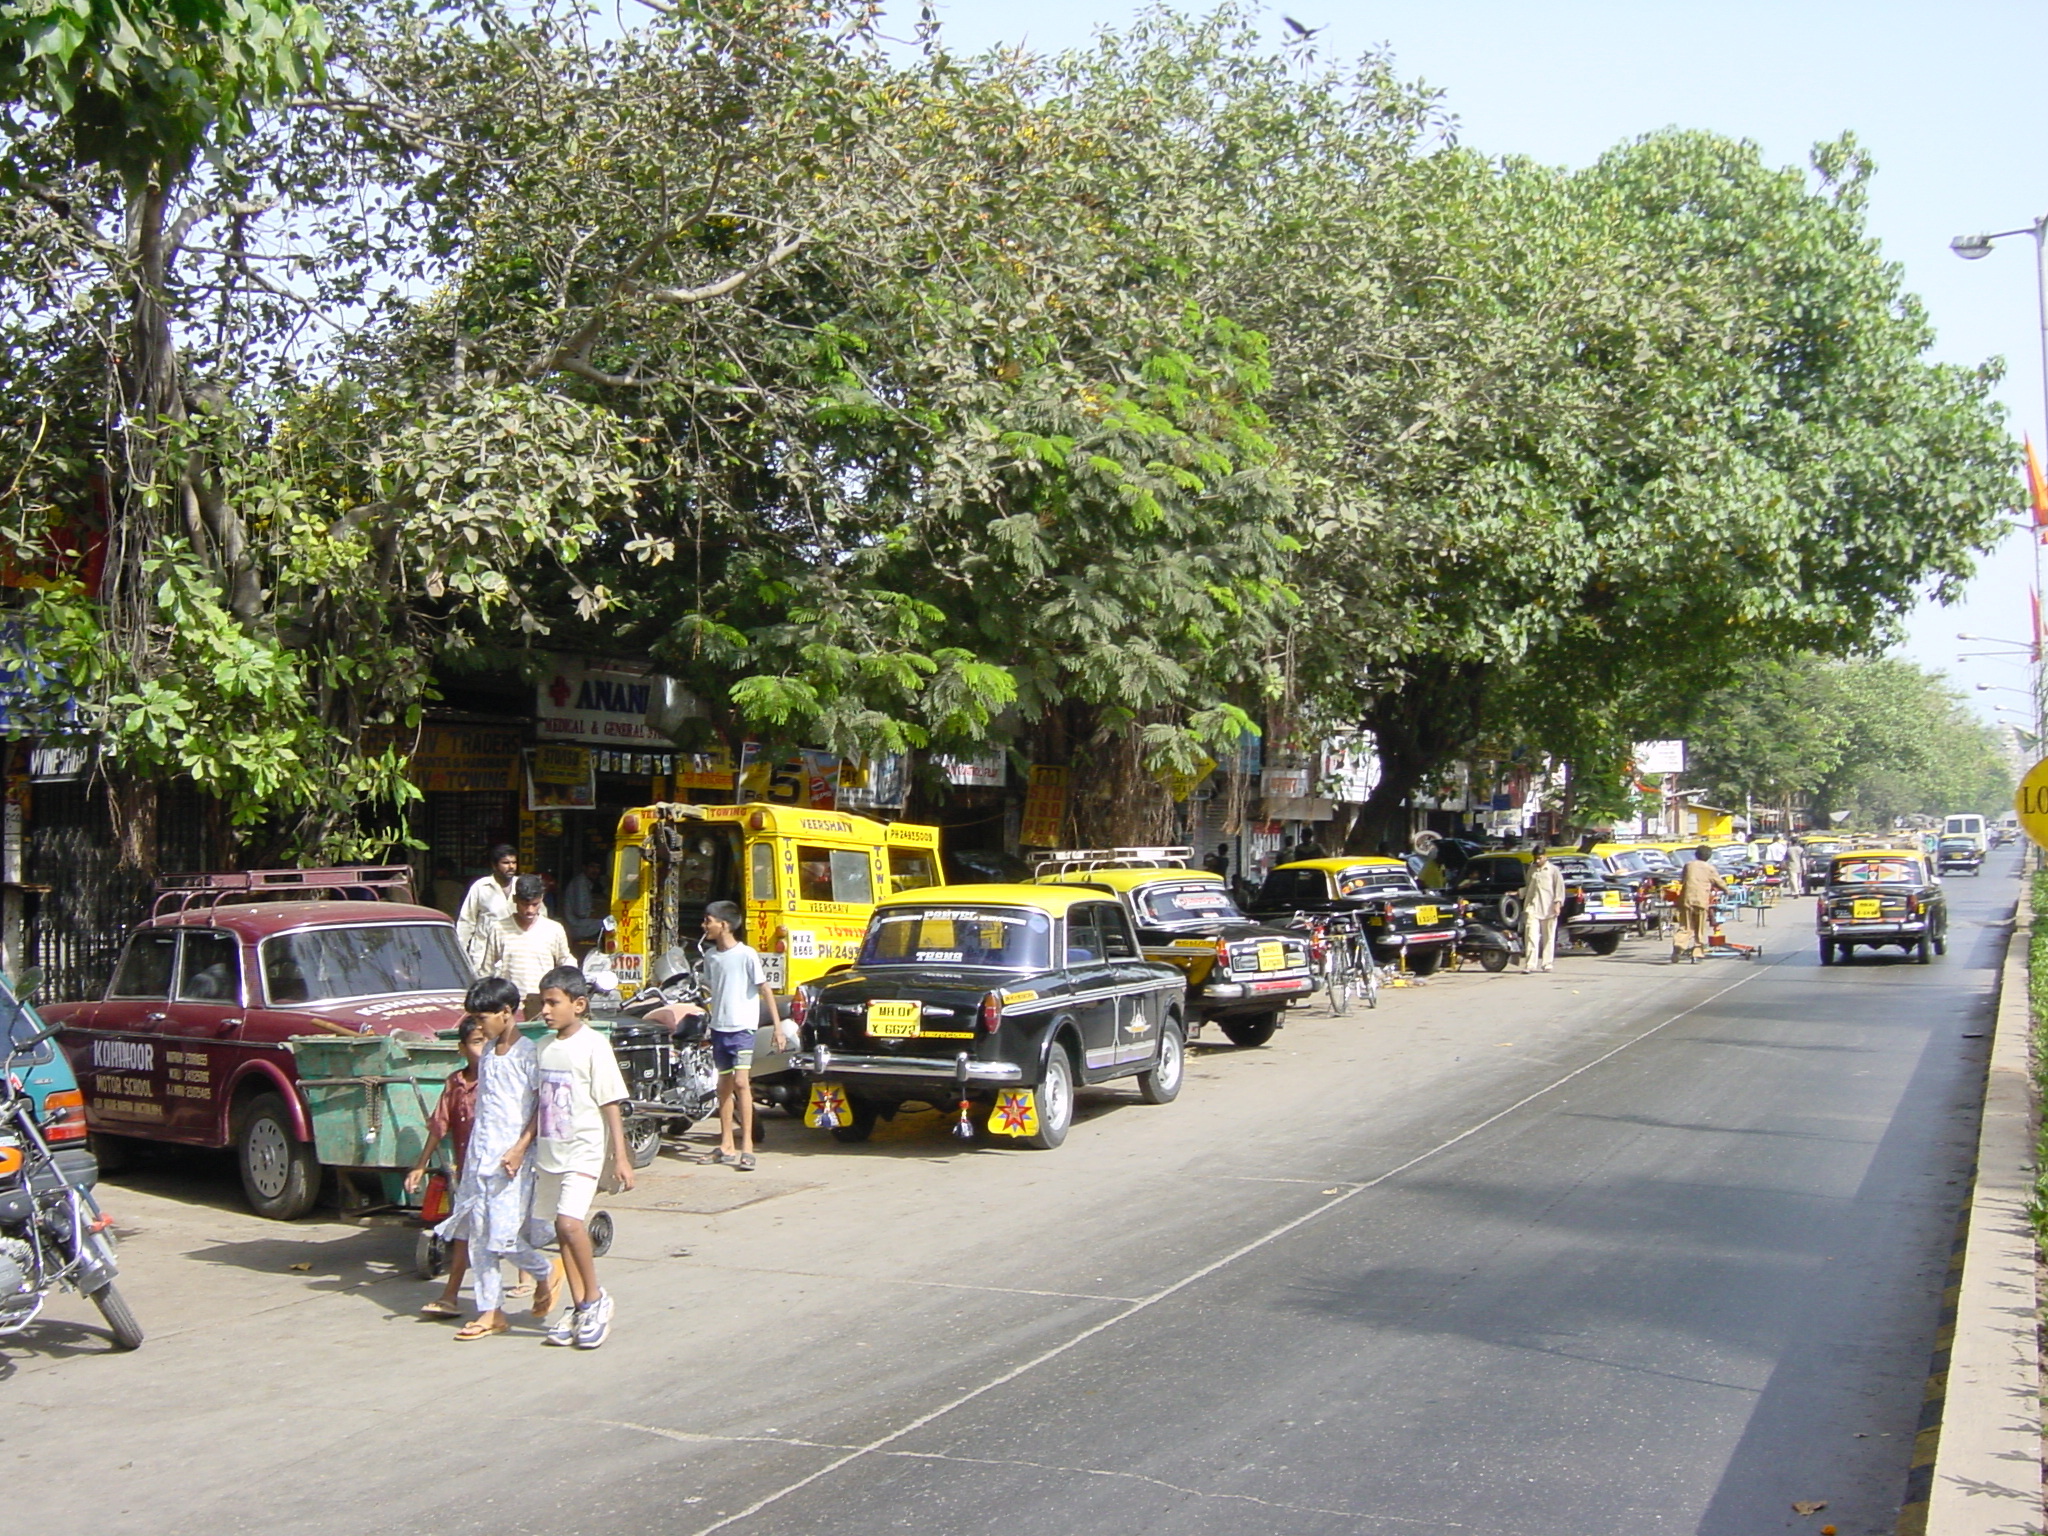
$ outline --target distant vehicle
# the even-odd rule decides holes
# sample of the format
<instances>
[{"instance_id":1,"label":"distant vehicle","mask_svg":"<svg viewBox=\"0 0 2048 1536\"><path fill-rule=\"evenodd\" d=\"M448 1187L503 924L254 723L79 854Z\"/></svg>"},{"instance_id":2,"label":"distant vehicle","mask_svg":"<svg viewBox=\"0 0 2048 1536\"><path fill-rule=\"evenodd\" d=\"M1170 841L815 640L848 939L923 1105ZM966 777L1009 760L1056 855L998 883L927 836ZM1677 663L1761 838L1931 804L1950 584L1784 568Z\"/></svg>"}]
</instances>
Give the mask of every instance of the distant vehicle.
<instances>
[{"instance_id":1,"label":"distant vehicle","mask_svg":"<svg viewBox=\"0 0 2048 1536\"><path fill-rule=\"evenodd\" d=\"M1456 904L1421 889L1402 861L1381 856L1299 860L1274 868L1267 876L1249 909L1253 919L1286 924L1296 913L1355 912L1361 921L1376 964L1391 965L1405 953L1409 969L1419 976L1433 975L1458 935Z\"/></svg>"},{"instance_id":2,"label":"distant vehicle","mask_svg":"<svg viewBox=\"0 0 2048 1536\"><path fill-rule=\"evenodd\" d=\"M1986 821L1982 815L1970 813L1959 813L1945 816L1940 837L1945 842L1951 838L1964 837L1970 838L1981 852L1987 848Z\"/></svg>"},{"instance_id":3,"label":"distant vehicle","mask_svg":"<svg viewBox=\"0 0 2048 1536\"><path fill-rule=\"evenodd\" d=\"M1936 854L1937 873L1945 874L1954 871L1966 871L1974 875L1980 875L1985 852L1974 840L1966 836L1944 836L1939 843Z\"/></svg>"}]
</instances>

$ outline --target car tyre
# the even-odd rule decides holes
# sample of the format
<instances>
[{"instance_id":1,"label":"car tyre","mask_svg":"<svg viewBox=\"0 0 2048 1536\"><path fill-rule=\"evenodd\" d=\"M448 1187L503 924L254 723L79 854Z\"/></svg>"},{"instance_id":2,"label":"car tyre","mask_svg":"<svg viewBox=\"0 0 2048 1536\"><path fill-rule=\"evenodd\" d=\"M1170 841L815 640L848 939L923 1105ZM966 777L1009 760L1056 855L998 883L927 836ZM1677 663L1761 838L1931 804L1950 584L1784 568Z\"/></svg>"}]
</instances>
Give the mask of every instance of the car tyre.
<instances>
[{"instance_id":1,"label":"car tyre","mask_svg":"<svg viewBox=\"0 0 2048 1536\"><path fill-rule=\"evenodd\" d=\"M1154 1067L1138 1076L1138 1087L1145 1103L1157 1105L1169 1103L1178 1097L1185 1075L1185 1046L1179 1020L1168 1018L1162 1027L1159 1040L1159 1051Z\"/></svg>"},{"instance_id":2,"label":"car tyre","mask_svg":"<svg viewBox=\"0 0 2048 1536\"><path fill-rule=\"evenodd\" d=\"M1511 957L1506 947L1482 949L1479 956L1481 966L1485 972L1495 974L1503 972L1508 966Z\"/></svg>"},{"instance_id":3,"label":"car tyre","mask_svg":"<svg viewBox=\"0 0 2048 1536\"><path fill-rule=\"evenodd\" d=\"M877 1105L848 1093L847 1100L850 1124L830 1128L830 1133L835 1140L844 1144L860 1144L868 1141L879 1119L879 1109Z\"/></svg>"},{"instance_id":4,"label":"car tyre","mask_svg":"<svg viewBox=\"0 0 2048 1536\"><path fill-rule=\"evenodd\" d=\"M1519 927L1522 915L1522 902L1519 894L1511 892L1502 896L1499 903L1499 915L1502 926L1511 929Z\"/></svg>"},{"instance_id":5,"label":"car tyre","mask_svg":"<svg viewBox=\"0 0 2048 1536\"><path fill-rule=\"evenodd\" d=\"M1409 967L1411 974L1423 979L1432 975L1440 968L1443 956L1443 950L1440 946L1427 949L1412 951L1409 956Z\"/></svg>"},{"instance_id":6,"label":"car tyre","mask_svg":"<svg viewBox=\"0 0 2048 1536\"><path fill-rule=\"evenodd\" d=\"M1220 1030L1233 1045L1246 1048L1262 1046L1269 1042L1279 1027L1280 1016L1277 1010L1243 1018L1217 1020Z\"/></svg>"},{"instance_id":7,"label":"car tyre","mask_svg":"<svg viewBox=\"0 0 2048 1536\"><path fill-rule=\"evenodd\" d=\"M114 1284L110 1282L97 1290L88 1294L110 1329L115 1347L120 1350L131 1351L139 1347L144 1341L145 1336L143 1330Z\"/></svg>"},{"instance_id":8,"label":"car tyre","mask_svg":"<svg viewBox=\"0 0 2048 1536\"><path fill-rule=\"evenodd\" d=\"M296 1139L283 1099L275 1094L261 1094L251 1099L240 1113L235 1139L236 1158L246 1197L255 1214L274 1220L294 1220L310 1212L319 1198L320 1170L313 1145Z\"/></svg>"},{"instance_id":9,"label":"car tyre","mask_svg":"<svg viewBox=\"0 0 2048 1536\"><path fill-rule=\"evenodd\" d=\"M1819 962L1822 967L1832 966L1836 962L1835 944L1831 940L1824 938L1819 941L1818 948Z\"/></svg>"},{"instance_id":10,"label":"car tyre","mask_svg":"<svg viewBox=\"0 0 2048 1536\"><path fill-rule=\"evenodd\" d=\"M610 1251L615 1233L613 1218L608 1210L597 1210L589 1215L586 1222L586 1228L594 1257L603 1257Z\"/></svg>"},{"instance_id":11,"label":"car tyre","mask_svg":"<svg viewBox=\"0 0 2048 1536\"><path fill-rule=\"evenodd\" d=\"M1074 1103L1073 1070L1071 1060L1062 1046L1055 1041L1049 1052L1042 1077L1036 1091L1038 1131L1026 1139L1027 1145L1040 1150L1056 1149L1064 1142L1072 1122Z\"/></svg>"},{"instance_id":12,"label":"car tyre","mask_svg":"<svg viewBox=\"0 0 2048 1536\"><path fill-rule=\"evenodd\" d=\"M1914 957L1917 963L1923 965L1931 963L1932 953L1932 943L1924 934L1914 948Z\"/></svg>"},{"instance_id":13,"label":"car tyre","mask_svg":"<svg viewBox=\"0 0 2048 1536\"><path fill-rule=\"evenodd\" d=\"M1582 940L1586 947L1596 956L1610 956L1618 952L1623 934L1617 930L1587 934Z\"/></svg>"}]
</instances>

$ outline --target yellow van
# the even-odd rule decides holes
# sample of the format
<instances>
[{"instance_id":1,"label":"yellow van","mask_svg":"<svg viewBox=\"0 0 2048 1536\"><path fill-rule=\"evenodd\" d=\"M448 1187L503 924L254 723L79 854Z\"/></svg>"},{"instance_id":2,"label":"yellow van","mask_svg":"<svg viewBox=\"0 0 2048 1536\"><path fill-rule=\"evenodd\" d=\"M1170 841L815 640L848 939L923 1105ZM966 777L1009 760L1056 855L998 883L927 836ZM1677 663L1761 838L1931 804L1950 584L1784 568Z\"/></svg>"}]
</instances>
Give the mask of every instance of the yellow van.
<instances>
[{"instance_id":1,"label":"yellow van","mask_svg":"<svg viewBox=\"0 0 2048 1536\"><path fill-rule=\"evenodd\" d=\"M882 823L860 815L756 802L738 805L656 804L624 812L616 830L612 876L612 958L622 994L629 996L654 979L650 969L666 950L699 936L706 904L720 899L741 904L745 918L744 939L761 953L769 983L779 995L852 962L878 896L942 883L937 827Z\"/></svg>"}]
</instances>

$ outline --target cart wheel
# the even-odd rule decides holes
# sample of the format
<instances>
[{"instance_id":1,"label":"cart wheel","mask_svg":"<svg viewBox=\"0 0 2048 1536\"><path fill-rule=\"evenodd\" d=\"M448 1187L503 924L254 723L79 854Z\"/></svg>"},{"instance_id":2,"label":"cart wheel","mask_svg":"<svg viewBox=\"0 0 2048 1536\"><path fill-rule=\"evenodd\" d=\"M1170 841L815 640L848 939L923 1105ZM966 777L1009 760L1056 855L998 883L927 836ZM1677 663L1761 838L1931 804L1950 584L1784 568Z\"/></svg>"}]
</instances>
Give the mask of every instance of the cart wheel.
<instances>
[{"instance_id":1,"label":"cart wheel","mask_svg":"<svg viewBox=\"0 0 2048 1536\"><path fill-rule=\"evenodd\" d=\"M613 1241L614 1225L609 1211L599 1210L589 1216L586 1223L594 1257L601 1257L608 1253Z\"/></svg>"},{"instance_id":2,"label":"cart wheel","mask_svg":"<svg viewBox=\"0 0 2048 1536\"><path fill-rule=\"evenodd\" d=\"M416 1242L414 1260L416 1271L420 1279L429 1281L439 1278L446 1273L448 1256L446 1242L430 1229L420 1231Z\"/></svg>"}]
</instances>

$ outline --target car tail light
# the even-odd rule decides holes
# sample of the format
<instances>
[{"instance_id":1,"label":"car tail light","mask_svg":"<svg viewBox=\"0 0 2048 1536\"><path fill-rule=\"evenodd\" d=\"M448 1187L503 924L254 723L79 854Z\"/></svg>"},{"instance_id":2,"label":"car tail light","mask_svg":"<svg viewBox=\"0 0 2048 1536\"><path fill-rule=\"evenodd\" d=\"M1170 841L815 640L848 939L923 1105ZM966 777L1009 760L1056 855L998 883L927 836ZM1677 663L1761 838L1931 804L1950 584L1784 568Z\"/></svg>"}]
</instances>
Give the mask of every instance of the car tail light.
<instances>
[{"instance_id":1,"label":"car tail light","mask_svg":"<svg viewBox=\"0 0 2048 1536\"><path fill-rule=\"evenodd\" d=\"M46 1140L53 1143L85 1139L88 1133L83 1095L81 1091L74 1089L49 1093L44 1102L42 1125Z\"/></svg>"},{"instance_id":2,"label":"car tail light","mask_svg":"<svg viewBox=\"0 0 2048 1536\"><path fill-rule=\"evenodd\" d=\"M1217 966L1227 972L1231 963L1231 955L1228 941L1220 936L1216 941L1215 948Z\"/></svg>"},{"instance_id":3,"label":"car tail light","mask_svg":"<svg viewBox=\"0 0 2048 1536\"><path fill-rule=\"evenodd\" d=\"M797 988L792 995L789 1010L789 1022L799 1030L804 1026L812 1007L814 999L809 984Z\"/></svg>"},{"instance_id":4,"label":"car tail light","mask_svg":"<svg viewBox=\"0 0 2048 1536\"><path fill-rule=\"evenodd\" d=\"M993 1034L999 1030L1002 1020L1003 998L1001 993L992 991L985 994L981 1007L981 1021L983 1029L988 1033Z\"/></svg>"}]
</instances>

